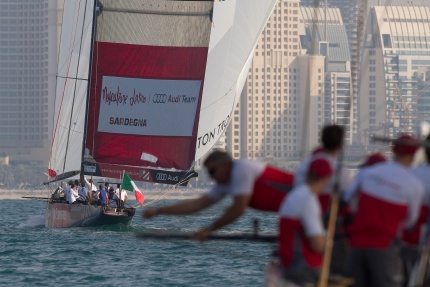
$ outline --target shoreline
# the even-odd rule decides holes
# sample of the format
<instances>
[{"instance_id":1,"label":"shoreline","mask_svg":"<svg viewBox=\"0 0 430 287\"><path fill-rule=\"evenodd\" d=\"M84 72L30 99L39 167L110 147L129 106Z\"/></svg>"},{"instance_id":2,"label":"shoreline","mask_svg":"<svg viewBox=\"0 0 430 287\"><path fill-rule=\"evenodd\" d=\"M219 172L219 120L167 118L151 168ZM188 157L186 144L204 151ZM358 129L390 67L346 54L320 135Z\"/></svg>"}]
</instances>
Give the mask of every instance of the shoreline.
<instances>
[{"instance_id":1,"label":"shoreline","mask_svg":"<svg viewBox=\"0 0 430 287\"><path fill-rule=\"evenodd\" d=\"M206 189L175 190L162 189L158 190L141 190L145 197L145 200L151 201L154 200L173 199L177 200L182 199L191 199L199 196L205 193ZM29 198L22 198L23 196L36 197L40 197L45 198L49 196L48 190L31 190L9 189L0 189L0 200L5 200L9 199L16 200L25 200ZM134 199L134 195L129 193L129 199Z\"/></svg>"}]
</instances>

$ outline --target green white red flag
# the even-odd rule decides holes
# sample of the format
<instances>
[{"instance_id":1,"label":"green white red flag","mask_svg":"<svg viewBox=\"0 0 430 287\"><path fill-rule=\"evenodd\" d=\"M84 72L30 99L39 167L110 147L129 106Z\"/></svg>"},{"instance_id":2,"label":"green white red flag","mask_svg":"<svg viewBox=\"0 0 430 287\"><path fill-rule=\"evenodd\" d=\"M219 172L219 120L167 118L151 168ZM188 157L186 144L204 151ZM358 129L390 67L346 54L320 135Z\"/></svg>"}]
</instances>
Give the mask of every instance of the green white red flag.
<instances>
[{"instance_id":1,"label":"green white red flag","mask_svg":"<svg viewBox=\"0 0 430 287\"><path fill-rule=\"evenodd\" d=\"M123 172L122 189L127 191L130 192L134 192L136 199L142 206L144 202L144 196L140 190L138 188L134 182L125 171Z\"/></svg>"}]
</instances>

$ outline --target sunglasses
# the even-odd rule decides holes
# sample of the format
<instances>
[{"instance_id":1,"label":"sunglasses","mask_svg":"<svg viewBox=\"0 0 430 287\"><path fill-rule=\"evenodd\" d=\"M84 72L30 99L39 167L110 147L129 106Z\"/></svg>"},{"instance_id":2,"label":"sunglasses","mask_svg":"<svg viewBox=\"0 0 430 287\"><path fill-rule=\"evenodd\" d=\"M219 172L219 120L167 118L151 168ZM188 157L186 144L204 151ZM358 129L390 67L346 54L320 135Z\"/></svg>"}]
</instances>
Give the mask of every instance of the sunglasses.
<instances>
[{"instance_id":1,"label":"sunglasses","mask_svg":"<svg viewBox=\"0 0 430 287\"><path fill-rule=\"evenodd\" d=\"M212 176L216 173L217 169L218 168L210 168L212 169L208 169L208 172L210 176Z\"/></svg>"}]
</instances>

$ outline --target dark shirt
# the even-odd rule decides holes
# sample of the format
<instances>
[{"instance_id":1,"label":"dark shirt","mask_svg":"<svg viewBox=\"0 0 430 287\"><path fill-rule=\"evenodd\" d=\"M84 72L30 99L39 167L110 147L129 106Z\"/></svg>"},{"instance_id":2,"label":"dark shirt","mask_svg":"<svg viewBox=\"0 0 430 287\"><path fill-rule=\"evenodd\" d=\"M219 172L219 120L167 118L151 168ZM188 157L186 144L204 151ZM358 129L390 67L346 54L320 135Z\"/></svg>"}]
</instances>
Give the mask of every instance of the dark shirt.
<instances>
[{"instance_id":1,"label":"dark shirt","mask_svg":"<svg viewBox=\"0 0 430 287\"><path fill-rule=\"evenodd\" d=\"M98 202L103 205L106 205L107 203L107 191L105 189L101 189L99 192L99 198Z\"/></svg>"}]
</instances>

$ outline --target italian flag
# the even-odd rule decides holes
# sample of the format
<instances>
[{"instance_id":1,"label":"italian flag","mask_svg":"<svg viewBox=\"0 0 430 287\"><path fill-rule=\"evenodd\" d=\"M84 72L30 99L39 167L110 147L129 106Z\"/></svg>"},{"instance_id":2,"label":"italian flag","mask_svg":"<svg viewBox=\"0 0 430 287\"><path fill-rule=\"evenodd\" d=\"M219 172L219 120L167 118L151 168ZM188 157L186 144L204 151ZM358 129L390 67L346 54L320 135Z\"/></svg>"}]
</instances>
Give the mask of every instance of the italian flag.
<instances>
[{"instance_id":1,"label":"italian flag","mask_svg":"<svg viewBox=\"0 0 430 287\"><path fill-rule=\"evenodd\" d=\"M123 174L122 189L127 191L130 192L134 192L135 194L136 199L142 206L144 202L144 196L138 188L134 182L124 170Z\"/></svg>"}]
</instances>

